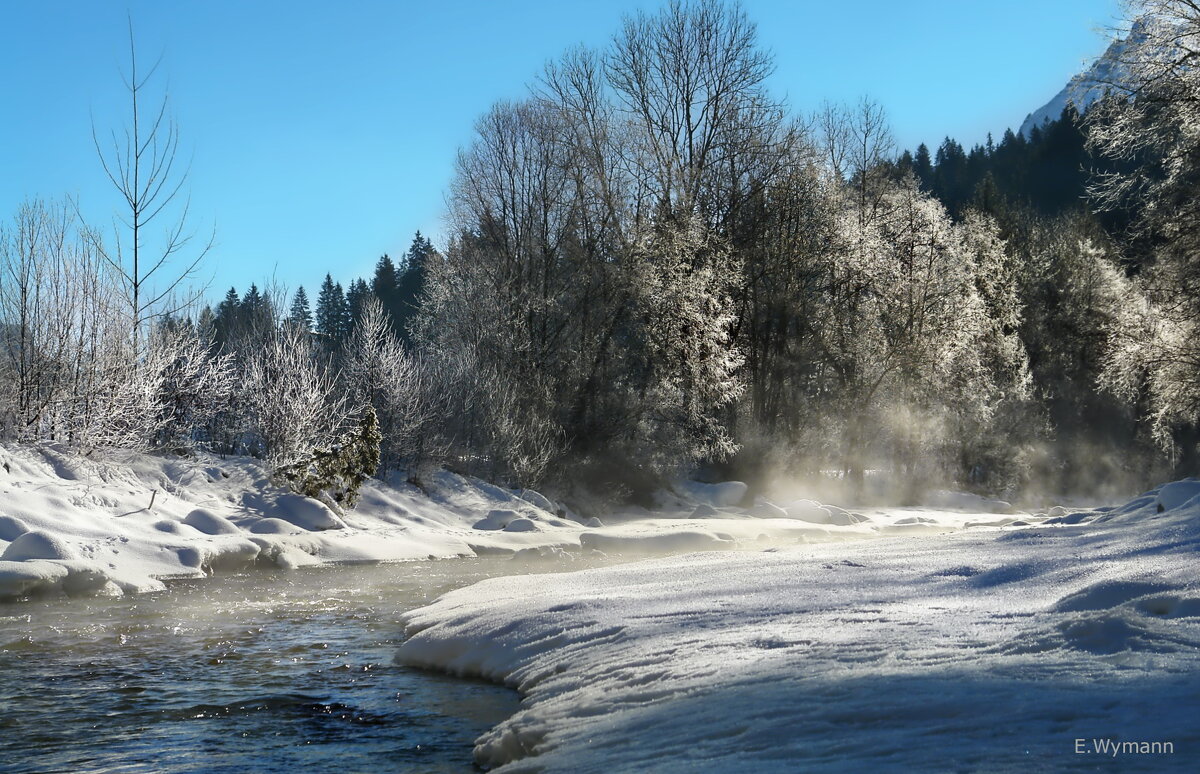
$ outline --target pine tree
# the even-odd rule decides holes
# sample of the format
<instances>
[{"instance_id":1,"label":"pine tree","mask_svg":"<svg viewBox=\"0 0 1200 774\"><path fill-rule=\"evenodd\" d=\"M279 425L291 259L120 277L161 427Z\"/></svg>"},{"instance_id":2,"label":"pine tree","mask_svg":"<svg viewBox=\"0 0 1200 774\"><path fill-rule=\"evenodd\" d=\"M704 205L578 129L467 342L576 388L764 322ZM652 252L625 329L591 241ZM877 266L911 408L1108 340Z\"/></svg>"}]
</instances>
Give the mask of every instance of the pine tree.
<instances>
[{"instance_id":1,"label":"pine tree","mask_svg":"<svg viewBox=\"0 0 1200 774\"><path fill-rule=\"evenodd\" d=\"M206 344L210 346L214 345L216 341L216 315L211 306L206 305L199 315L197 322L197 336Z\"/></svg>"},{"instance_id":2,"label":"pine tree","mask_svg":"<svg viewBox=\"0 0 1200 774\"><path fill-rule=\"evenodd\" d=\"M346 294L346 304L348 315L346 329L347 337L362 318L366 303L371 295L371 289L362 278L352 281Z\"/></svg>"},{"instance_id":3,"label":"pine tree","mask_svg":"<svg viewBox=\"0 0 1200 774\"><path fill-rule=\"evenodd\" d=\"M397 269L394 263L386 253L376 263L375 272L371 284L372 290L383 306L386 311L391 312L395 304L399 278Z\"/></svg>"},{"instance_id":4,"label":"pine tree","mask_svg":"<svg viewBox=\"0 0 1200 774\"><path fill-rule=\"evenodd\" d=\"M275 315L270 299L259 291L254 283L244 296L241 303L241 313L243 323L249 331L258 332L265 332L274 327Z\"/></svg>"},{"instance_id":5,"label":"pine tree","mask_svg":"<svg viewBox=\"0 0 1200 774\"><path fill-rule=\"evenodd\" d=\"M306 292L301 285L294 295L289 314L288 321L302 330L306 332L310 331L312 327L312 317Z\"/></svg>"},{"instance_id":6,"label":"pine tree","mask_svg":"<svg viewBox=\"0 0 1200 774\"><path fill-rule=\"evenodd\" d=\"M230 344L242 325L241 302L235 288L231 287L217 308L214 323L214 342L219 347L226 347Z\"/></svg>"},{"instance_id":7,"label":"pine tree","mask_svg":"<svg viewBox=\"0 0 1200 774\"><path fill-rule=\"evenodd\" d=\"M928 147L923 143L918 146L913 163L913 170L922 189L927 192L932 190L934 177L934 171L930 154Z\"/></svg>"},{"instance_id":8,"label":"pine tree","mask_svg":"<svg viewBox=\"0 0 1200 774\"><path fill-rule=\"evenodd\" d=\"M322 284L318 297L315 322L317 333L324 337L327 346L334 348L340 346L347 332L349 315L345 296L340 283L335 284L328 273Z\"/></svg>"},{"instance_id":9,"label":"pine tree","mask_svg":"<svg viewBox=\"0 0 1200 774\"><path fill-rule=\"evenodd\" d=\"M431 243L418 230L406 255L405 260L397 281L394 306L390 307L385 306L391 314L395 331L406 344L410 342L409 325L420 306L427 271L428 261L436 253Z\"/></svg>"}]
</instances>

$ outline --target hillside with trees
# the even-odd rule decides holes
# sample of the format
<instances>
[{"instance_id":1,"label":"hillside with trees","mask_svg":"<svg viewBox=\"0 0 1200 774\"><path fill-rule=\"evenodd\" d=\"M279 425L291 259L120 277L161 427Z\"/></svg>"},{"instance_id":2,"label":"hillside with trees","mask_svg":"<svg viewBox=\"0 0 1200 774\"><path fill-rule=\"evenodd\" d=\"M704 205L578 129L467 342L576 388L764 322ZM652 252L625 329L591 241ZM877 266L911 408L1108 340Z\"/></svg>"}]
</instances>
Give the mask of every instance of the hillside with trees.
<instances>
[{"instance_id":1,"label":"hillside with trees","mask_svg":"<svg viewBox=\"0 0 1200 774\"><path fill-rule=\"evenodd\" d=\"M1136 487L1162 472L1196 473L1200 420L1195 244L1194 71L1174 67L1172 29L1200 23L1188 6L1146 0L1146 10L1174 16L1125 50L1135 82L1101 100L1082 117L1069 106L1058 120L966 150L956 141L899 152L881 106L867 99L798 117L767 88L773 64L744 11L705 0L630 16L605 47L571 49L545 67L521 99L499 102L477 120L473 139L459 152L448 198L450 238L440 252L419 233L400 261L382 256L372 277L324 281L318 289L231 288L214 307L171 305L177 281L149 294L142 268L119 259L99 232L77 221L69 203L30 202L6 224L0 242L0 312L4 333L0 422L9 441L50 441L88 452L108 446L257 455L286 468L339 444L370 407L382 435L381 471L405 469L414 481L438 465L507 484L645 495L662 479L684 472L732 474L760 485L779 478L837 477L859 488L869 471L888 471L908 496L924 487L952 485L990 493Z\"/></svg>"}]
</instances>

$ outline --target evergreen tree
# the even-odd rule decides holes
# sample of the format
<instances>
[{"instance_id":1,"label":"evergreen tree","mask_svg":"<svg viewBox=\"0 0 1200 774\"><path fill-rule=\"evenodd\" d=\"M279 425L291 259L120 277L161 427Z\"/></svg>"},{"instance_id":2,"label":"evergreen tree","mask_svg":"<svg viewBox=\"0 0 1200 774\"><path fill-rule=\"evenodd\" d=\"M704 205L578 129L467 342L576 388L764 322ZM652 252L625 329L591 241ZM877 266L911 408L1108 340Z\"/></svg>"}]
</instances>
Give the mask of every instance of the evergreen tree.
<instances>
[{"instance_id":1,"label":"evergreen tree","mask_svg":"<svg viewBox=\"0 0 1200 774\"><path fill-rule=\"evenodd\" d=\"M254 283L249 288L241 302L241 314L243 324L249 332L265 332L274 327L275 316L270 299L259 291Z\"/></svg>"},{"instance_id":2,"label":"evergreen tree","mask_svg":"<svg viewBox=\"0 0 1200 774\"><path fill-rule=\"evenodd\" d=\"M242 318L241 311L241 303L236 289L231 287L217 308L213 326L214 330L214 343L219 347L227 347L233 339L236 333L241 327Z\"/></svg>"},{"instance_id":3,"label":"evergreen tree","mask_svg":"<svg viewBox=\"0 0 1200 774\"><path fill-rule=\"evenodd\" d=\"M346 336L355 328L362 318L366 304L372 293L370 288L362 278L352 281L346 294L346 303L348 314Z\"/></svg>"},{"instance_id":4,"label":"evergreen tree","mask_svg":"<svg viewBox=\"0 0 1200 774\"><path fill-rule=\"evenodd\" d=\"M918 146L913 161L913 170L922 189L927 192L932 191L934 176L934 172L931 157L928 147L923 143Z\"/></svg>"},{"instance_id":5,"label":"evergreen tree","mask_svg":"<svg viewBox=\"0 0 1200 774\"><path fill-rule=\"evenodd\" d=\"M197 322L197 334L201 341L210 346L216 344L216 314L211 306L206 305L199 315Z\"/></svg>"},{"instance_id":6,"label":"evergreen tree","mask_svg":"<svg viewBox=\"0 0 1200 774\"><path fill-rule=\"evenodd\" d=\"M349 315L346 299L340 283L335 284L328 273L322 284L318 297L315 322L317 333L324 337L327 346L334 349L341 344L347 332Z\"/></svg>"},{"instance_id":7,"label":"evergreen tree","mask_svg":"<svg viewBox=\"0 0 1200 774\"><path fill-rule=\"evenodd\" d=\"M968 159L961 145L947 136L936 153L936 166L934 178L934 192L954 217L959 215L969 195Z\"/></svg>"},{"instance_id":8,"label":"evergreen tree","mask_svg":"<svg viewBox=\"0 0 1200 774\"><path fill-rule=\"evenodd\" d=\"M302 330L306 332L310 331L312 327L312 316L310 310L309 301L305 289L300 285L294 295L289 314L288 321Z\"/></svg>"},{"instance_id":9,"label":"evergreen tree","mask_svg":"<svg viewBox=\"0 0 1200 774\"><path fill-rule=\"evenodd\" d=\"M395 302L399 281L397 268L388 255L384 254L377 262L374 275L371 284L371 289L385 309L390 312L392 306Z\"/></svg>"},{"instance_id":10,"label":"evergreen tree","mask_svg":"<svg viewBox=\"0 0 1200 774\"><path fill-rule=\"evenodd\" d=\"M406 344L410 342L410 323L420 306L430 259L436 252L431 243L418 230L406 255L403 266L398 278L395 296L395 305L389 309L397 333Z\"/></svg>"}]
</instances>

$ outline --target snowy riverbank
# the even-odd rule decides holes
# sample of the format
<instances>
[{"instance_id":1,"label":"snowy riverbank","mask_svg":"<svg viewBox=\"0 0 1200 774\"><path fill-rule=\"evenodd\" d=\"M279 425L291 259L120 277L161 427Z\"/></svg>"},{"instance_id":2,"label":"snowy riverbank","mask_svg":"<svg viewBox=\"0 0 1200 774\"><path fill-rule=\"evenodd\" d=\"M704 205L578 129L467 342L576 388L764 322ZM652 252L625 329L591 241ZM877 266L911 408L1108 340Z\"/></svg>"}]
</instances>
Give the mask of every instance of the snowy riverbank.
<instances>
[{"instance_id":1,"label":"snowy riverbank","mask_svg":"<svg viewBox=\"0 0 1200 774\"><path fill-rule=\"evenodd\" d=\"M1114 509L1014 513L1006 504L944 493L932 499L938 507L850 511L806 500L746 503L742 484L679 484L653 512L636 509L585 519L533 492L518 493L448 473L436 475L424 491L400 482L368 482L358 509L344 515L271 485L263 468L251 459L174 460L136 454L100 463L62 454L51 448L0 448L0 596L10 599L34 593L115 594L161 589L164 577L195 577L258 563L285 568L324 563L393 561L484 554L562 561L593 550L638 562L576 572L498 578L455 591L405 617L409 637L398 654L402 663L505 682L524 694L523 710L478 740L477 761L509 771L655 771L804 769L1059 769L1109 757L1109 744L1171 742L1174 752L1145 754L1116 747L1123 769L1190 769L1200 738L1193 720L1200 712L1200 481L1175 482Z\"/></svg>"},{"instance_id":2,"label":"snowy riverbank","mask_svg":"<svg viewBox=\"0 0 1200 774\"><path fill-rule=\"evenodd\" d=\"M678 494L664 495L658 511L634 509L596 519L579 517L535 492L518 493L445 472L431 478L425 491L402 482L368 481L358 507L340 517L318 502L272 486L262 465L248 458L173 459L132 454L96 461L62 453L51 447L0 447L0 599L43 592L120 594L160 589L164 578L197 576L258 563L288 568L322 563L407 560L502 553L552 557L566 551L594 550L631 555L722 549L755 550L800 542L858 539L886 533L942 531L978 524L1003 525L1017 521L1016 515L917 509L855 513L805 500L776 504L761 500L749 509L735 506L746 490L738 483L680 485ZM1007 510L978 501L979 510Z\"/></svg>"},{"instance_id":3,"label":"snowy riverbank","mask_svg":"<svg viewBox=\"0 0 1200 774\"><path fill-rule=\"evenodd\" d=\"M409 638L400 651L402 663L502 681L524 694L523 710L478 741L477 762L508 772L864 770L1054 770L1118 766L1123 770L1195 770L1200 745L1200 602L1200 482L1170 484L1118 509L1062 516L1056 525L801 546L757 553L688 555L565 574L492 579L451 593L407 617Z\"/></svg>"}]
</instances>

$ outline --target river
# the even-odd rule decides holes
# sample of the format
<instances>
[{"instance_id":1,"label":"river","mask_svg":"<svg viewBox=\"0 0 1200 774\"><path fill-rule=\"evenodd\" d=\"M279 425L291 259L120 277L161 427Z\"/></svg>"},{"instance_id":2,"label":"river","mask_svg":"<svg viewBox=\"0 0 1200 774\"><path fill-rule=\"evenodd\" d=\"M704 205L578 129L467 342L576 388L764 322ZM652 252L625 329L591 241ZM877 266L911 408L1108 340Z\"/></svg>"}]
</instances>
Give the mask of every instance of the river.
<instances>
[{"instance_id":1,"label":"river","mask_svg":"<svg viewBox=\"0 0 1200 774\"><path fill-rule=\"evenodd\" d=\"M119 598L44 599L0 604L0 772L263 772L320 771L473 772L472 747L476 736L517 710L519 697L507 688L418 671L393 663L402 634L399 616L447 591L487 577L531 571L499 557L395 564L321 567L289 572L263 570L171 583L165 592Z\"/></svg>"}]
</instances>

